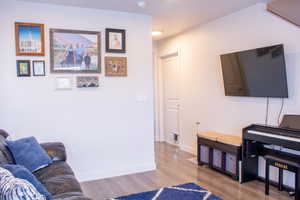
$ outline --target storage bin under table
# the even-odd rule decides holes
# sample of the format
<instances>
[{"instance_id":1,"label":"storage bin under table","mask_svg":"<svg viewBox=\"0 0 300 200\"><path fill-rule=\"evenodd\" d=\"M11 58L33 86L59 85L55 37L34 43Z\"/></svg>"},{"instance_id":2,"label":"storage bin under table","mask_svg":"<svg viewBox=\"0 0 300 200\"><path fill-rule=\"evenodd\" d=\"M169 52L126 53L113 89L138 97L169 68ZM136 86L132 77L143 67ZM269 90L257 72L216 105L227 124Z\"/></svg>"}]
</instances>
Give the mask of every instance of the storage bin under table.
<instances>
[{"instance_id":1,"label":"storage bin under table","mask_svg":"<svg viewBox=\"0 0 300 200\"><path fill-rule=\"evenodd\" d=\"M230 176L235 180L239 180L240 174L241 152L242 138L237 136L228 135L214 132L208 132L204 133L198 134L198 165L208 165L210 168Z\"/></svg>"}]
</instances>

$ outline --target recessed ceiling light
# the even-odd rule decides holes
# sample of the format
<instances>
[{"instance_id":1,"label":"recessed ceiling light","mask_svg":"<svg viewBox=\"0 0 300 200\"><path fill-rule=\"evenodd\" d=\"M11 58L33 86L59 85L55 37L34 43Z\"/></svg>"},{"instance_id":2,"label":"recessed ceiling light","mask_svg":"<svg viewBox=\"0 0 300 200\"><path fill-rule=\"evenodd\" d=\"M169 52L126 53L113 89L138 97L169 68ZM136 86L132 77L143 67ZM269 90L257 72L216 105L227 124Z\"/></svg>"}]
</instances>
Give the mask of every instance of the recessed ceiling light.
<instances>
[{"instance_id":1,"label":"recessed ceiling light","mask_svg":"<svg viewBox=\"0 0 300 200\"><path fill-rule=\"evenodd\" d=\"M156 37L154 36L159 36L163 34L163 32L161 31L153 31L152 34L152 36Z\"/></svg>"},{"instance_id":2,"label":"recessed ceiling light","mask_svg":"<svg viewBox=\"0 0 300 200\"><path fill-rule=\"evenodd\" d=\"M137 5L141 8L145 8L146 6L146 2L144 1L137 1Z\"/></svg>"}]
</instances>

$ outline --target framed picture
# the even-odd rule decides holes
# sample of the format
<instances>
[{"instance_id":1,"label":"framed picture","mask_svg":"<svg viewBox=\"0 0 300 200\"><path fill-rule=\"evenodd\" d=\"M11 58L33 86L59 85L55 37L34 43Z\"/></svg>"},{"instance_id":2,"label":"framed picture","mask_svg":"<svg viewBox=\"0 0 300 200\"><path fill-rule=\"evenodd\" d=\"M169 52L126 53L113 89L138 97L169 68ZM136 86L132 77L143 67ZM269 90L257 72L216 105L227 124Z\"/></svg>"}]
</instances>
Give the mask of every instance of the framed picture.
<instances>
[{"instance_id":1,"label":"framed picture","mask_svg":"<svg viewBox=\"0 0 300 200\"><path fill-rule=\"evenodd\" d=\"M118 29L106 29L106 52L111 53L126 53L126 30Z\"/></svg>"},{"instance_id":2,"label":"framed picture","mask_svg":"<svg viewBox=\"0 0 300 200\"><path fill-rule=\"evenodd\" d=\"M127 76L127 58L125 57L106 57L105 60L105 75L108 76Z\"/></svg>"},{"instance_id":3,"label":"framed picture","mask_svg":"<svg viewBox=\"0 0 300 200\"><path fill-rule=\"evenodd\" d=\"M56 77L55 82L56 90L72 90L73 81L72 77Z\"/></svg>"},{"instance_id":4,"label":"framed picture","mask_svg":"<svg viewBox=\"0 0 300 200\"><path fill-rule=\"evenodd\" d=\"M27 77L31 76L30 64L30 60L17 60L17 76L20 77Z\"/></svg>"},{"instance_id":5,"label":"framed picture","mask_svg":"<svg viewBox=\"0 0 300 200\"><path fill-rule=\"evenodd\" d=\"M51 73L101 73L101 33L99 32L86 31L72 30L54 29L50 29L50 65Z\"/></svg>"},{"instance_id":6,"label":"framed picture","mask_svg":"<svg viewBox=\"0 0 300 200\"><path fill-rule=\"evenodd\" d=\"M96 87L99 87L99 77L95 76L81 76L77 77L77 87L80 88Z\"/></svg>"},{"instance_id":7,"label":"framed picture","mask_svg":"<svg viewBox=\"0 0 300 200\"><path fill-rule=\"evenodd\" d=\"M45 76L45 61L33 61L33 76Z\"/></svg>"},{"instance_id":8,"label":"framed picture","mask_svg":"<svg viewBox=\"0 0 300 200\"><path fill-rule=\"evenodd\" d=\"M44 25L42 24L26 23L16 22L15 25L15 33L16 41L15 39L16 45L16 55L19 56L45 56L45 51L44 30Z\"/></svg>"}]
</instances>

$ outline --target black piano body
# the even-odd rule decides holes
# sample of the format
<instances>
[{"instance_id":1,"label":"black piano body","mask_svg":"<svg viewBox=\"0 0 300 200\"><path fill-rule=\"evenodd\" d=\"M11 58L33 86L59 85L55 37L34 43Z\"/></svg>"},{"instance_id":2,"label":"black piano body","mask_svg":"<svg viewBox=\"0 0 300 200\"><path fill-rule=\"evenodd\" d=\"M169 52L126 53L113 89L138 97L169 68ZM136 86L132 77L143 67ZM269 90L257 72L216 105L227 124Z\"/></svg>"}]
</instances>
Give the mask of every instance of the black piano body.
<instances>
[{"instance_id":1,"label":"black piano body","mask_svg":"<svg viewBox=\"0 0 300 200\"><path fill-rule=\"evenodd\" d=\"M242 155L243 159L242 164L242 172L241 181L242 183L258 179L258 168L259 156L263 156L266 154L281 154L285 156L291 157L293 159L300 159L300 156L291 153L273 149L271 148L266 148L266 145L275 145L284 148L299 151L300 153L300 130L291 128L290 127L286 128L282 126L280 127L275 127L253 124L243 129L243 149Z\"/></svg>"}]
</instances>

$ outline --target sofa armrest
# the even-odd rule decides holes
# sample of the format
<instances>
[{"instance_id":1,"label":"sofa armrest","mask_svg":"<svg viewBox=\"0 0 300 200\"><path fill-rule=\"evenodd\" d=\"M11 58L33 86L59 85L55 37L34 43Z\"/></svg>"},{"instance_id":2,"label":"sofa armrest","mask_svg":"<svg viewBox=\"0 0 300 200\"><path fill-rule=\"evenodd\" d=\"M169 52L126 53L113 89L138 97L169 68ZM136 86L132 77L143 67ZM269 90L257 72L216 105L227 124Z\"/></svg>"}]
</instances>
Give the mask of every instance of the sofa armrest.
<instances>
[{"instance_id":1,"label":"sofa armrest","mask_svg":"<svg viewBox=\"0 0 300 200\"><path fill-rule=\"evenodd\" d=\"M67 159L65 147L63 143L57 142L53 142L51 143L42 143L41 145L52 159L54 160L52 161L66 161Z\"/></svg>"},{"instance_id":2,"label":"sofa armrest","mask_svg":"<svg viewBox=\"0 0 300 200\"><path fill-rule=\"evenodd\" d=\"M10 135L4 130L0 129L0 136L1 136L5 139Z\"/></svg>"}]
</instances>

